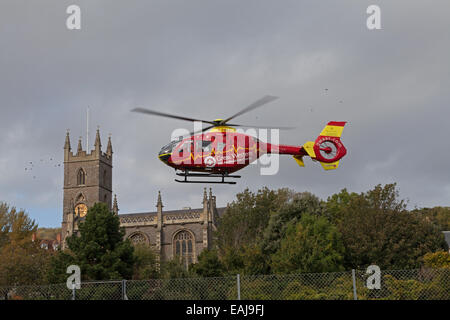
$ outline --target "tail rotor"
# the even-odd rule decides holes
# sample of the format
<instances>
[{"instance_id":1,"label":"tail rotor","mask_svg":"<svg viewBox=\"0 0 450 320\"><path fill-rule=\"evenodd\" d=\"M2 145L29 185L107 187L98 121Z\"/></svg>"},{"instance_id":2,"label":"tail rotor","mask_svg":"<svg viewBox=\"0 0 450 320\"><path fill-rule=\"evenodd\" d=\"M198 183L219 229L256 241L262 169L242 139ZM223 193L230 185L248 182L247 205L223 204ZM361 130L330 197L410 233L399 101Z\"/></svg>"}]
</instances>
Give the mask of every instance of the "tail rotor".
<instances>
[{"instance_id":1,"label":"tail rotor","mask_svg":"<svg viewBox=\"0 0 450 320\"><path fill-rule=\"evenodd\" d=\"M320 162L322 166L325 170L330 170L337 169L339 164L339 160L346 155L347 151L340 139L346 122L330 121L325 127L315 141L315 142L310 141L306 142L303 146L304 149L311 158Z\"/></svg>"}]
</instances>

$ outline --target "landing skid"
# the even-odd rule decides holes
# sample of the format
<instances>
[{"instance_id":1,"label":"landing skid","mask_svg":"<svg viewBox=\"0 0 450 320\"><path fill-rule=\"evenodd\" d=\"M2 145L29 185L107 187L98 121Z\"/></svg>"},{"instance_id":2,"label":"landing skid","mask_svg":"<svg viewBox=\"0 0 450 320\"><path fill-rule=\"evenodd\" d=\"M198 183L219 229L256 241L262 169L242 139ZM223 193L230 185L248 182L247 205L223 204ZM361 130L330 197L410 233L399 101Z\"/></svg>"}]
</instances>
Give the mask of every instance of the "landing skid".
<instances>
[{"instance_id":1,"label":"landing skid","mask_svg":"<svg viewBox=\"0 0 450 320\"><path fill-rule=\"evenodd\" d=\"M236 182L234 181L225 181L225 178L241 178L241 176L237 175L230 175L226 173L221 174L219 173L190 173L187 171L180 173L176 173L176 175L184 177L184 180L181 180L175 179L176 182L183 183L204 183L225 184L236 184ZM188 177L207 178L221 178L221 180L188 180Z\"/></svg>"}]
</instances>

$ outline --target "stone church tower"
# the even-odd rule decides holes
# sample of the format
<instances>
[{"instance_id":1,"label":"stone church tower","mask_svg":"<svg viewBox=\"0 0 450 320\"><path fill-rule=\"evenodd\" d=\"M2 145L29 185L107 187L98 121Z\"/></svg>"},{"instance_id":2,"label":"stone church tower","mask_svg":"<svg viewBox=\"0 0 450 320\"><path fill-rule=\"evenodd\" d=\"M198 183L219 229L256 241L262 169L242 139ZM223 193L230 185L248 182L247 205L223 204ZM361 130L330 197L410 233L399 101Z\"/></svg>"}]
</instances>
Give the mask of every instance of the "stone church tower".
<instances>
[{"instance_id":1,"label":"stone church tower","mask_svg":"<svg viewBox=\"0 0 450 320\"><path fill-rule=\"evenodd\" d=\"M69 132L67 132L64 148L64 188L63 203L62 244L63 250L65 247L65 238L78 231L78 223L84 219L88 208L98 202L105 202L111 210L112 208L112 149L111 138L109 137L107 148L104 154L101 149L100 131L97 129L94 148L90 153L82 148L81 138L79 139L76 153L74 154L71 149Z\"/></svg>"}]
</instances>

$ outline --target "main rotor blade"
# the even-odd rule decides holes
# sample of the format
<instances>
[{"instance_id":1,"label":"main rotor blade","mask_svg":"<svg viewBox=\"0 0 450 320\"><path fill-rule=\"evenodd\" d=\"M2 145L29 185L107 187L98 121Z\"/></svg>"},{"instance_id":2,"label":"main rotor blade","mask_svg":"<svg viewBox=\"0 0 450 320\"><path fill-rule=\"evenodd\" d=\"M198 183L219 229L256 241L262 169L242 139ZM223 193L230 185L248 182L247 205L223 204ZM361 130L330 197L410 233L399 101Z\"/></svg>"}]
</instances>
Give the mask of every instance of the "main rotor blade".
<instances>
[{"instance_id":1,"label":"main rotor blade","mask_svg":"<svg viewBox=\"0 0 450 320\"><path fill-rule=\"evenodd\" d=\"M202 130L190 132L190 136L197 134L202 133L210 129L215 127L217 125L213 125L202 129Z\"/></svg>"},{"instance_id":2,"label":"main rotor blade","mask_svg":"<svg viewBox=\"0 0 450 320\"><path fill-rule=\"evenodd\" d=\"M236 127L259 128L257 129L270 129L287 130L291 130L297 128L295 127L285 127L277 126L279 127L271 126L258 126L248 125L230 124L225 124L225 126ZM212 128L216 127L220 127L221 126L214 125L203 128L202 130L191 132L189 133L190 135L191 136L205 132Z\"/></svg>"},{"instance_id":3,"label":"main rotor blade","mask_svg":"<svg viewBox=\"0 0 450 320\"><path fill-rule=\"evenodd\" d=\"M267 95L262 98L256 101L239 112L228 118L222 121L221 120L221 124L225 124L230 120L234 118L252 110L263 105L275 100L279 97Z\"/></svg>"},{"instance_id":4,"label":"main rotor blade","mask_svg":"<svg viewBox=\"0 0 450 320\"><path fill-rule=\"evenodd\" d=\"M152 110L141 108L134 108L136 109L132 109L131 112L136 112L153 115L165 117L170 118L187 121L196 122L194 121L199 121L211 124L215 124L214 122L210 121L203 120L199 119L195 119L182 116L179 116Z\"/></svg>"},{"instance_id":5,"label":"main rotor blade","mask_svg":"<svg viewBox=\"0 0 450 320\"><path fill-rule=\"evenodd\" d=\"M265 126L257 125L259 126L253 125L248 125L232 124L228 124L227 122L226 126L239 127L257 128L260 129L272 129L287 130L291 130L297 128L295 127L277 126Z\"/></svg>"}]
</instances>

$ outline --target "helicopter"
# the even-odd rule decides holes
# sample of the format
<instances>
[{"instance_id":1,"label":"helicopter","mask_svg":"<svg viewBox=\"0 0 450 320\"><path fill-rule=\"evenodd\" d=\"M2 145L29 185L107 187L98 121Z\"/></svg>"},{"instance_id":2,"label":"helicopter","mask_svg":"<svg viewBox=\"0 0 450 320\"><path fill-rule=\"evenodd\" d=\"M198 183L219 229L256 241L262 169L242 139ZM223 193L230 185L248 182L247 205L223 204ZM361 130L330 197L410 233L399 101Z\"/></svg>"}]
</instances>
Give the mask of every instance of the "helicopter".
<instances>
[{"instance_id":1,"label":"helicopter","mask_svg":"<svg viewBox=\"0 0 450 320\"><path fill-rule=\"evenodd\" d=\"M158 157L165 164L175 169L176 175L184 178L174 180L181 183L208 183L237 184L229 179L242 178L234 173L242 169L265 154L283 154L292 156L299 166L304 167L303 157L308 156L314 161L318 161L325 170L337 169L341 158L345 156L348 151L340 140L346 121L330 121L314 141L308 141L301 146L279 145L264 142L253 136L237 131L236 127L241 127L288 130L293 127L276 127L235 124L228 122L241 115L264 105L278 98L270 95L266 95L235 114L225 119L205 120L190 118L142 108L135 108L130 111L157 116L193 122L201 121L210 125L200 130L192 132L186 136L182 136L161 148ZM204 180L211 178L220 178L213 180Z\"/></svg>"}]
</instances>

